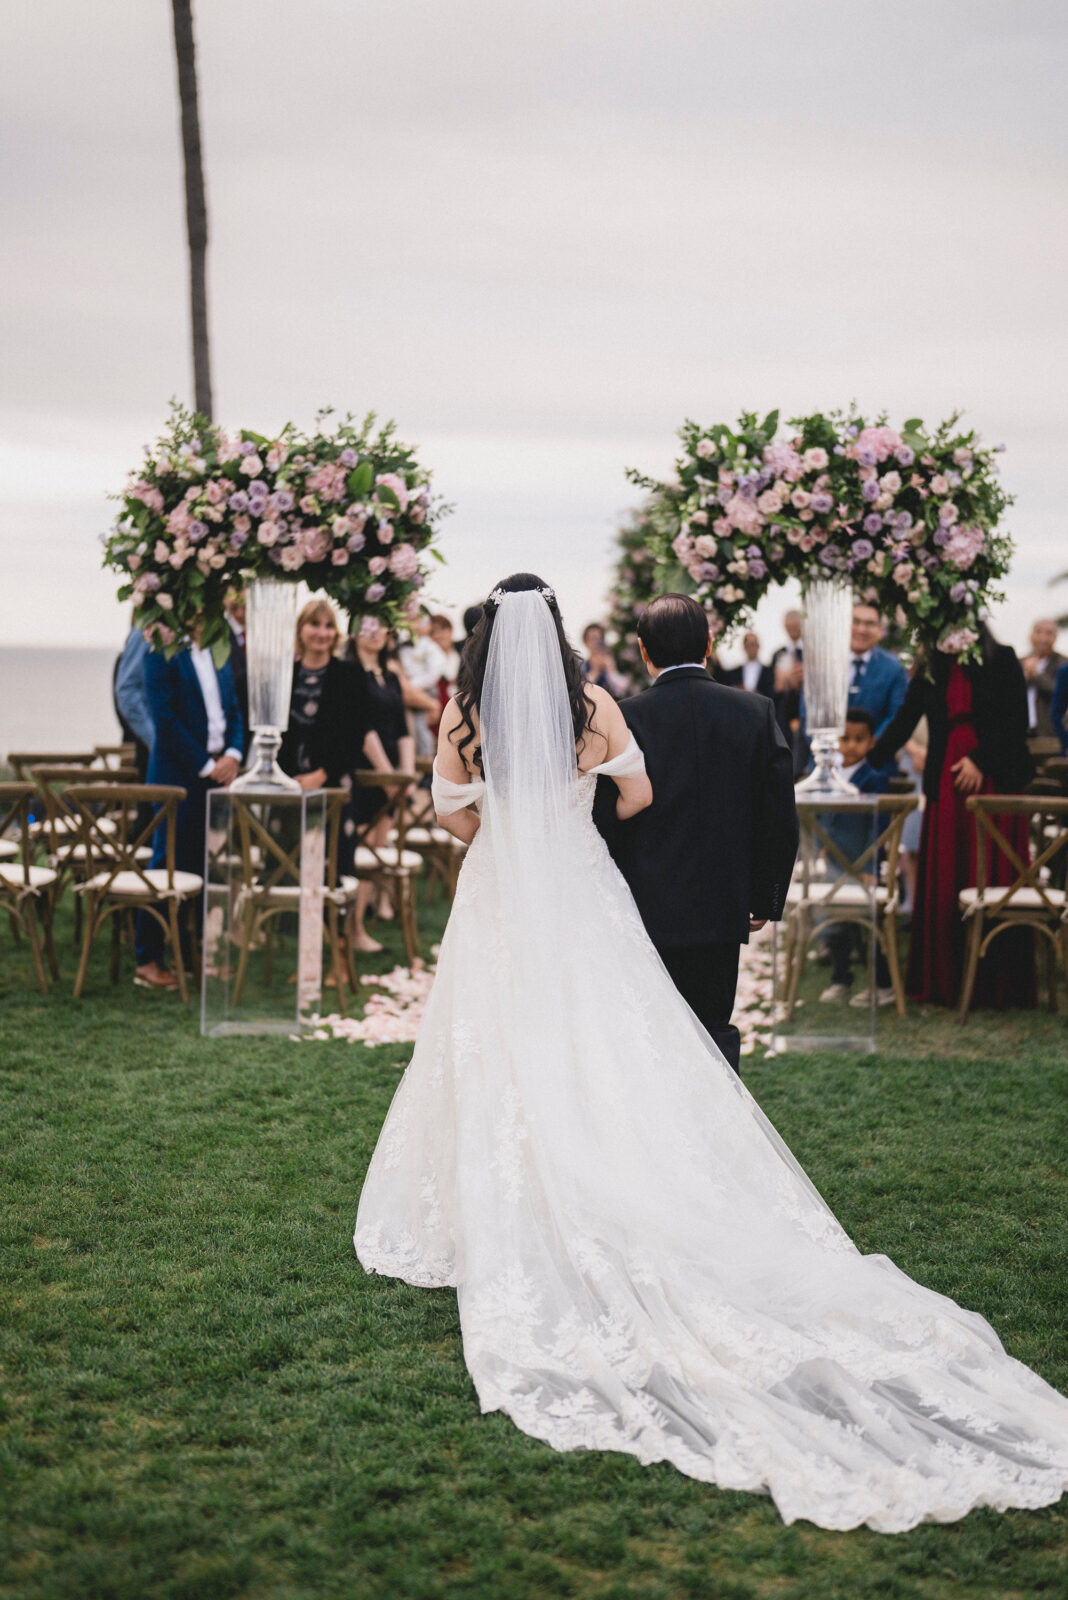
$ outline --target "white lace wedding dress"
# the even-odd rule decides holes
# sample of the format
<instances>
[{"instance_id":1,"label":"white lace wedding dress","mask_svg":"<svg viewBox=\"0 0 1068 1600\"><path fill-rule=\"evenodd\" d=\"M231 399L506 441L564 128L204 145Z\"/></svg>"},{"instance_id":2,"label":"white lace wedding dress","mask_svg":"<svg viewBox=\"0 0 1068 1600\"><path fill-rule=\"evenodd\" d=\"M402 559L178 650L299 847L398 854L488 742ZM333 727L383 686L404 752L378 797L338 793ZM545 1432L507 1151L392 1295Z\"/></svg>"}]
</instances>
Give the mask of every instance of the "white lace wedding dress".
<instances>
[{"instance_id":1,"label":"white lace wedding dress","mask_svg":"<svg viewBox=\"0 0 1068 1600\"><path fill-rule=\"evenodd\" d=\"M977 1506L1036 1507L1054 1502L1068 1485L1068 1401L1005 1351L986 1320L907 1278L886 1256L860 1254L669 980L590 816L596 774L641 770L638 746L584 776L578 775L558 647L545 602L534 592L506 597L495 615L480 727L486 783L434 783L439 812L479 802L483 821L463 867L420 1037L381 1134L362 1193L354 1242L363 1267L419 1285L457 1287L465 1356L483 1411L504 1410L522 1430L558 1449L617 1449L723 1487L768 1492L786 1521L804 1518L826 1528L901 1531L925 1520L952 1521Z\"/></svg>"}]
</instances>

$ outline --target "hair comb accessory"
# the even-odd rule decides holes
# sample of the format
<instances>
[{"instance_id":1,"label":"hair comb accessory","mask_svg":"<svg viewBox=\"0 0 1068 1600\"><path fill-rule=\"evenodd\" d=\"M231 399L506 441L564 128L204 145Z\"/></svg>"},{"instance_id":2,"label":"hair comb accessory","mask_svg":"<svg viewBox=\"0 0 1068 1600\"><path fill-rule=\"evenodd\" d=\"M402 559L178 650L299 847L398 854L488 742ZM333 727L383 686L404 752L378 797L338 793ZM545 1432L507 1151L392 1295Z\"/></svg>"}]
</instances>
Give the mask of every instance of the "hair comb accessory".
<instances>
[{"instance_id":1,"label":"hair comb accessory","mask_svg":"<svg viewBox=\"0 0 1068 1600\"><path fill-rule=\"evenodd\" d=\"M509 595L515 593L535 592L543 596L547 601L556 602L555 590L548 586L542 586L533 591L524 590L514 591L507 591L499 587L490 592L487 598L489 603L497 606Z\"/></svg>"}]
</instances>

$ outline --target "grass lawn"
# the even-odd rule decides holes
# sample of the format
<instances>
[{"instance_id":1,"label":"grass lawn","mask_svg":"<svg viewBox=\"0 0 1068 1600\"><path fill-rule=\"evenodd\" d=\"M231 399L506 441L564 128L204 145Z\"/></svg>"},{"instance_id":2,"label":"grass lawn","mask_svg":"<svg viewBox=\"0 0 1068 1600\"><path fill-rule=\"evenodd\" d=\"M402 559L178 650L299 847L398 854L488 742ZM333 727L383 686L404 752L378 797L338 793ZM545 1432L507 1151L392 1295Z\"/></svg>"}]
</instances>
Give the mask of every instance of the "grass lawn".
<instances>
[{"instance_id":1,"label":"grass lawn","mask_svg":"<svg viewBox=\"0 0 1068 1600\"><path fill-rule=\"evenodd\" d=\"M60 929L63 982L44 1000L28 982L25 946L13 950L6 931L0 962L0 1088L4 1136L0 1342L0 1597L22 1600L166 1600L576 1596L584 1600L759 1600L1058 1597L1068 1594L1068 1501L1043 1512L974 1513L962 1523L894 1537L783 1526L768 1500L714 1489L611 1453L557 1456L497 1415L481 1419L462 1360L454 1296L364 1276L350 1245L360 1181L409 1048L262 1039L200 1040L195 1008L129 986L109 989L102 953L83 1002L72 1001L70 925ZM935 1012L879 1022L885 1052L873 1058L791 1057L746 1064L749 1085L863 1249L889 1253L906 1271L989 1317L1012 1352L1068 1389L1064 1146L1068 1024L1044 1016L979 1017L963 1031Z\"/></svg>"}]
</instances>

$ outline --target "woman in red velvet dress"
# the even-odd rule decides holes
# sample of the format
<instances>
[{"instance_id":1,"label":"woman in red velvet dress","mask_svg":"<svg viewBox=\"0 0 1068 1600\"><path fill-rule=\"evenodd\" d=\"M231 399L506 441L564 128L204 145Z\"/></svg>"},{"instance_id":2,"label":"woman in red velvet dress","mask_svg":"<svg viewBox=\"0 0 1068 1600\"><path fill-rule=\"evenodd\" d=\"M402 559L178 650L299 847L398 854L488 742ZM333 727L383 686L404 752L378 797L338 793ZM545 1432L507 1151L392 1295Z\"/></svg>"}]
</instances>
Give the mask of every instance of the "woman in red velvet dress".
<instances>
[{"instance_id":1,"label":"woman in red velvet dress","mask_svg":"<svg viewBox=\"0 0 1068 1600\"><path fill-rule=\"evenodd\" d=\"M958 905L959 890L976 882L976 824L965 803L970 794L1021 794L1034 772L1027 744L1028 713L1025 680L1015 652L997 643L984 625L981 661L963 664L955 657L938 653L931 664L931 678L921 666L913 676L902 707L867 758L875 768L887 764L906 741L923 715L928 719L930 742L923 782L926 801L906 984L908 994L921 1001L955 1005L959 999L964 959L965 929ZM1026 928L999 934L980 965L973 1004L998 1007L1029 1006L1035 1003L1034 937ZM998 824L1004 835L1025 861L1030 853L1027 817L1002 817ZM990 851L988 881L993 885L1010 883L1017 876L1000 851Z\"/></svg>"}]
</instances>

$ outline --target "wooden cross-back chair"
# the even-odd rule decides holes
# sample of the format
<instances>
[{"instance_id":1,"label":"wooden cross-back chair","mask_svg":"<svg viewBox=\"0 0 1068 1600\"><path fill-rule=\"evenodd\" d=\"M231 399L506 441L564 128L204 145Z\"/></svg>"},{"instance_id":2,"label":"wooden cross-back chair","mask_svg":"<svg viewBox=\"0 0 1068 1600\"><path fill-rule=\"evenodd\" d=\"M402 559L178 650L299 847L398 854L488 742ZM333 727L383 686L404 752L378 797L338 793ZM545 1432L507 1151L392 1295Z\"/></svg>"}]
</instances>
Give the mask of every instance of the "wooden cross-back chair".
<instances>
[{"instance_id":1,"label":"wooden cross-back chair","mask_svg":"<svg viewBox=\"0 0 1068 1600\"><path fill-rule=\"evenodd\" d=\"M132 743L126 742L117 744L99 744L94 747L95 756L101 764L113 770L124 768L135 767L136 759L136 746Z\"/></svg>"},{"instance_id":2,"label":"wooden cross-back chair","mask_svg":"<svg viewBox=\"0 0 1068 1600\"><path fill-rule=\"evenodd\" d=\"M9 753L7 760L21 782L31 776L31 768L37 766L60 767L92 767L97 759L95 750L73 753L41 752L27 752Z\"/></svg>"},{"instance_id":3,"label":"wooden cross-back chair","mask_svg":"<svg viewBox=\"0 0 1068 1600\"><path fill-rule=\"evenodd\" d=\"M437 824L430 790L421 786L413 790L409 809L409 823L405 838L405 847L422 856L427 872L427 885L439 884L450 902L454 895L459 872L467 846ZM434 762L432 757L421 757L416 760L416 774L421 778L432 775ZM396 837L391 835L390 843L396 844Z\"/></svg>"},{"instance_id":4,"label":"wooden cross-back chair","mask_svg":"<svg viewBox=\"0 0 1068 1600\"><path fill-rule=\"evenodd\" d=\"M966 802L976 821L976 883L961 890L957 900L967 925L966 955L958 1021L965 1021L973 995L979 962L999 935L1014 927L1030 927L1044 936L1049 1009L1056 1011L1057 960L1059 955L1068 982L1068 907L1064 888L1055 886L1058 876L1063 883L1063 865L1068 846L1068 796L1001 796L970 796ZM1033 841L1026 861L998 825L1006 817L1027 816ZM996 861L1005 864L1005 872L1016 874L1007 884L991 883Z\"/></svg>"},{"instance_id":5,"label":"wooden cross-back chair","mask_svg":"<svg viewBox=\"0 0 1068 1600\"><path fill-rule=\"evenodd\" d=\"M16 859L0 859L0 905L8 913L13 931L18 930L26 935L41 993L48 994L48 985L42 953L42 944L54 980L59 976L52 936L52 915L55 872L33 864L33 846L30 825L30 811L37 792L33 782L0 782L0 841L14 845Z\"/></svg>"},{"instance_id":6,"label":"wooden cross-back chair","mask_svg":"<svg viewBox=\"0 0 1068 1600\"><path fill-rule=\"evenodd\" d=\"M179 912L187 907L191 948L196 951L195 905L203 887L202 877L175 868L176 818L178 805L186 798L186 791L178 786L113 783L73 784L66 792L66 799L77 808L87 860L86 876L74 888L87 904L81 960L74 988L75 998L83 993L93 941L111 917L111 982L119 982L119 913L135 909L155 918L171 948L181 999L187 1003L189 996L180 937ZM152 868L145 865L145 853L161 828L166 830L165 866ZM115 831L101 831L101 803L116 822ZM154 808L148 820L144 820L147 807Z\"/></svg>"},{"instance_id":7,"label":"wooden cross-back chair","mask_svg":"<svg viewBox=\"0 0 1068 1600\"><path fill-rule=\"evenodd\" d=\"M874 808L862 807L848 798L819 800L818 807L806 807L802 826L810 832L810 840L802 840L800 871L795 874L786 898L786 1017L793 1016L809 942L831 923L851 922L870 928L873 896L876 923L872 932L886 954L898 1015L905 1016L905 997L898 950L897 915L899 907L898 862L905 819L919 805L919 796L912 794L878 794ZM874 816L871 840L857 858L851 862L820 819L841 814ZM832 871L825 877L816 877L813 846L823 851ZM879 882L880 863L884 871Z\"/></svg>"},{"instance_id":8,"label":"wooden cross-back chair","mask_svg":"<svg viewBox=\"0 0 1068 1600\"><path fill-rule=\"evenodd\" d=\"M302 883L299 830L287 829L279 836L271 832L257 813L257 796L231 793L237 837L240 880L236 917L239 954L232 1003L239 1004L246 982L251 951L264 934L265 979L271 981L273 921L284 912L299 914ZM347 791L340 788L314 792L325 795L326 807L323 873L323 904L327 939L340 1010L347 1005L345 960L340 933L340 913L355 896L355 884L346 890L338 872L339 843ZM271 796L272 811L284 810L290 803L299 817L300 794Z\"/></svg>"},{"instance_id":9,"label":"wooden cross-back chair","mask_svg":"<svg viewBox=\"0 0 1068 1600\"><path fill-rule=\"evenodd\" d=\"M87 874L88 852L79 811L66 797L72 785L109 785L138 782L137 768L110 769L100 766L77 767L60 764L35 766L29 770L43 803L43 813L35 827L36 840L43 847L47 866L57 874L54 896L58 901L68 884L82 882ZM108 814L107 804L102 800L97 804L98 836L116 832L117 820ZM74 936L76 942L81 937L81 901L75 901Z\"/></svg>"},{"instance_id":10,"label":"wooden cross-back chair","mask_svg":"<svg viewBox=\"0 0 1068 1600\"><path fill-rule=\"evenodd\" d=\"M415 897L415 878L422 869L423 857L407 847L407 835L410 822L409 796L417 781L411 773L360 770L353 775L358 787L383 790L386 797L373 816L356 827L354 869L356 881L369 881L387 895L400 921L408 964L412 965L420 956ZM388 816L392 821L391 840L385 845L372 844L372 837L377 825Z\"/></svg>"}]
</instances>

